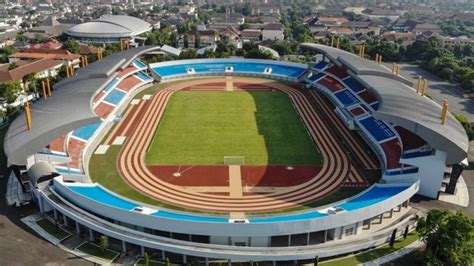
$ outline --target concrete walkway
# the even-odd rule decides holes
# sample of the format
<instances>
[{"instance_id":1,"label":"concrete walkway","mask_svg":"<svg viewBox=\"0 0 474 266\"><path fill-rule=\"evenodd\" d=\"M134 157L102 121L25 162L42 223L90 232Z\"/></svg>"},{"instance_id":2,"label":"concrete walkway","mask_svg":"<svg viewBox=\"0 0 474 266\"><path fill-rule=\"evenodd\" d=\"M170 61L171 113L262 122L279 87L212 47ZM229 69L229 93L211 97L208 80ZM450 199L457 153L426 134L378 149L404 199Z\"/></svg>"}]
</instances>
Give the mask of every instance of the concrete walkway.
<instances>
[{"instance_id":1,"label":"concrete walkway","mask_svg":"<svg viewBox=\"0 0 474 266\"><path fill-rule=\"evenodd\" d=\"M230 165L229 168L229 178L230 196L233 197L243 197L243 193L241 175L241 169L240 165Z\"/></svg>"},{"instance_id":2,"label":"concrete walkway","mask_svg":"<svg viewBox=\"0 0 474 266\"><path fill-rule=\"evenodd\" d=\"M232 82L232 77L226 77L226 88L225 90L229 92L233 92L234 91L233 80Z\"/></svg>"},{"instance_id":3,"label":"concrete walkway","mask_svg":"<svg viewBox=\"0 0 474 266\"><path fill-rule=\"evenodd\" d=\"M360 265L369 266L376 266L384 264L397 259L406 255L414 251L423 247L424 243L418 240L417 240L405 247L399 250L382 257L369 262L367 262Z\"/></svg>"},{"instance_id":4,"label":"concrete walkway","mask_svg":"<svg viewBox=\"0 0 474 266\"><path fill-rule=\"evenodd\" d=\"M457 183L455 194L453 195L442 192L439 195L438 200L449 203L457 205L463 207L467 207L469 204L469 194L468 189L463 177L461 176L458 180L458 185Z\"/></svg>"}]
</instances>

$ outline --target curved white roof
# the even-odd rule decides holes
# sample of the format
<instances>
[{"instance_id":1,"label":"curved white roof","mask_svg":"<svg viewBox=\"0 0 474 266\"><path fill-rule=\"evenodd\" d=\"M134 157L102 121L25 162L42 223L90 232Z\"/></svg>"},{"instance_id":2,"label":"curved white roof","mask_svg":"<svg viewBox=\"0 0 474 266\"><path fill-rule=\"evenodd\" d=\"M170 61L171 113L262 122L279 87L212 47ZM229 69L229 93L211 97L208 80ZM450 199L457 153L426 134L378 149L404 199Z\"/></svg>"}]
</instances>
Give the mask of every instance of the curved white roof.
<instances>
[{"instance_id":1,"label":"curved white roof","mask_svg":"<svg viewBox=\"0 0 474 266\"><path fill-rule=\"evenodd\" d=\"M129 16L121 15L115 15L113 16L106 16L99 19L79 24L68 29L66 33L71 36L78 37L109 38L115 38L132 37L140 34L147 31L151 30L151 24L138 18Z\"/></svg>"}]
</instances>

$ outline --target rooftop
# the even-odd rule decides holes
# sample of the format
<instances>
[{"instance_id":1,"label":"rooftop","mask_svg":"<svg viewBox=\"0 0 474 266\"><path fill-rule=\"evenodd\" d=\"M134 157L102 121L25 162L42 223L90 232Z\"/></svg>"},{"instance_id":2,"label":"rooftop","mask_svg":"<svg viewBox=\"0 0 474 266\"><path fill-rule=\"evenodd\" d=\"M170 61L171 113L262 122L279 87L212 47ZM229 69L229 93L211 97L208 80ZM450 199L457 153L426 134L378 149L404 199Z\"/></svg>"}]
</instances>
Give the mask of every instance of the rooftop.
<instances>
[{"instance_id":1,"label":"rooftop","mask_svg":"<svg viewBox=\"0 0 474 266\"><path fill-rule=\"evenodd\" d=\"M15 63L18 67L8 71L9 64L4 65L0 67L0 82L11 81L11 80L18 81L22 80L25 75L33 73L37 73L57 66L63 63L61 60L57 60L47 58L43 59L36 60L32 62L20 61Z\"/></svg>"}]
</instances>

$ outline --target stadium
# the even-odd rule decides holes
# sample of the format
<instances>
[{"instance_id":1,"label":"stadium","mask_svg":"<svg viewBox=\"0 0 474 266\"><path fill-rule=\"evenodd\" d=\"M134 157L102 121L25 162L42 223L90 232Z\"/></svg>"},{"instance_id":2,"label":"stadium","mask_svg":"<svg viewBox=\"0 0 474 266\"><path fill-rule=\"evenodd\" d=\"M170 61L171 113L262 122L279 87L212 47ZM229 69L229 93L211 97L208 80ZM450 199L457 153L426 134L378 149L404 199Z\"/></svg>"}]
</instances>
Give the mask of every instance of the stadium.
<instances>
[{"instance_id":1,"label":"stadium","mask_svg":"<svg viewBox=\"0 0 474 266\"><path fill-rule=\"evenodd\" d=\"M394 233L397 237L414 227L417 211L409 206L409 199L416 194L436 199L444 184L458 178L467 157L468 139L462 126L447 110L419 93L412 83L381 65L336 48L315 44L301 44L302 48L318 54L319 61L309 64L245 58L179 60L145 64L139 58L161 48L144 46L114 54L80 69L71 77L56 83L52 97L36 103L12 123L6 135L4 147L12 173L23 179L41 213L67 230L93 243L105 234L112 249L142 256L147 253L157 260L169 260L174 263L252 262L279 263L312 261L315 257L328 258L372 248L388 242Z\"/></svg>"},{"instance_id":2,"label":"stadium","mask_svg":"<svg viewBox=\"0 0 474 266\"><path fill-rule=\"evenodd\" d=\"M148 22L134 17L122 15L109 15L101 18L76 25L70 28L65 32L67 36L74 38L83 43L102 44L118 43L124 40L134 42L135 38L140 38L139 35L151 31L152 27Z\"/></svg>"}]
</instances>

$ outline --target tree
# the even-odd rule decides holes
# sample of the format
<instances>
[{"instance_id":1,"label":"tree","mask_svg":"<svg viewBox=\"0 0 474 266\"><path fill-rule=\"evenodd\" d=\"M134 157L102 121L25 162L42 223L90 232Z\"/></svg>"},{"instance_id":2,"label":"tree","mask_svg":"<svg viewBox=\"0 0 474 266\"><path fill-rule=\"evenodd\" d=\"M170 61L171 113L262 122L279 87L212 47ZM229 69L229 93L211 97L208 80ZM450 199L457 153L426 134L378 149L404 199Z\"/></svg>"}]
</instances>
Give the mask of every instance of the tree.
<instances>
[{"instance_id":1,"label":"tree","mask_svg":"<svg viewBox=\"0 0 474 266\"><path fill-rule=\"evenodd\" d=\"M67 50L72 53L76 54L80 54L81 49L80 48L80 44L74 39L70 38L65 42L63 43L62 48Z\"/></svg>"},{"instance_id":2,"label":"tree","mask_svg":"<svg viewBox=\"0 0 474 266\"><path fill-rule=\"evenodd\" d=\"M17 62L13 62L9 65L8 70L11 71L9 70L13 70L17 68L18 68L18 64L15 63Z\"/></svg>"},{"instance_id":3,"label":"tree","mask_svg":"<svg viewBox=\"0 0 474 266\"><path fill-rule=\"evenodd\" d=\"M25 88L28 90L30 90L30 86L35 93L37 91L36 84L37 73L30 73L26 75L25 75L22 80Z\"/></svg>"},{"instance_id":4,"label":"tree","mask_svg":"<svg viewBox=\"0 0 474 266\"><path fill-rule=\"evenodd\" d=\"M453 113L454 117L459 121L464 128L468 136L469 140L473 140L474 138L474 127L469 120L469 118L463 115Z\"/></svg>"},{"instance_id":5,"label":"tree","mask_svg":"<svg viewBox=\"0 0 474 266\"><path fill-rule=\"evenodd\" d=\"M194 49L190 48L181 52L178 58L181 59L192 59L197 58L197 51Z\"/></svg>"},{"instance_id":6,"label":"tree","mask_svg":"<svg viewBox=\"0 0 474 266\"><path fill-rule=\"evenodd\" d=\"M429 265L471 265L474 261L474 220L459 210L454 214L447 210L435 209L431 209L426 218L420 218L416 228L422 240L426 245L424 256L425 262Z\"/></svg>"},{"instance_id":7,"label":"tree","mask_svg":"<svg viewBox=\"0 0 474 266\"><path fill-rule=\"evenodd\" d=\"M99 241L100 250L101 248L102 252L105 252L106 251L109 245L108 237L104 235L103 234L100 238L100 243Z\"/></svg>"},{"instance_id":8,"label":"tree","mask_svg":"<svg viewBox=\"0 0 474 266\"><path fill-rule=\"evenodd\" d=\"M147 252L145 252L144 257L144 262L145 266L149 266L150 264L150 260L149 256Z\"/></svg>"},{"instance_id":9,"label":"tree","mask_svg":"<svg viewBox=\"0 0 474 266\"><path fill-rule=\"evenodd\" d=\"M0 49L0 63L7 63L8 61L8 56L9 56L14 53L14 51L13 49L9 47L5 47Z\"/></svg>"},{"instance_id":10,"label":"tree","mask_svg":"<svg viewBox=\"0 0 474 266\"><path fill-rule=\"evenodd\" d=\"M6 81L8 82L1 83L0 86L0 97L4 98L9 103L11 103L15 101L18 95L22 90L22 88L19 81Z\"/></svg>"}]
</instances>

